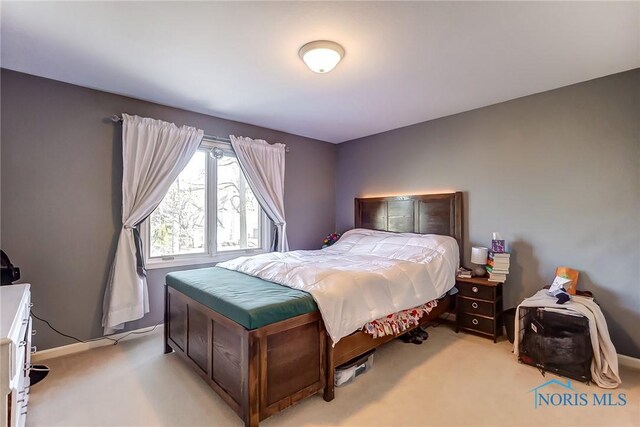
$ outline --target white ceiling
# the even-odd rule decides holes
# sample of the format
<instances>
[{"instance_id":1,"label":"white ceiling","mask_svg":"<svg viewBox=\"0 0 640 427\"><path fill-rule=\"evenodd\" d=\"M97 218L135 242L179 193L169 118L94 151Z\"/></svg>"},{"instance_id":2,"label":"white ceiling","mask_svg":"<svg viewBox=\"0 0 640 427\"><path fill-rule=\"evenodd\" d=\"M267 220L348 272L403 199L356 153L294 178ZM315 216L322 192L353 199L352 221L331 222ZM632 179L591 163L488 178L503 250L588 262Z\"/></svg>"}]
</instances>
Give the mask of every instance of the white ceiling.
<instances>
[{"instance_id":1,"label":"white ceiling","mask_svg":"<svg viewBox=\"0 0 640 427\"><path fill-rule=\"evenodd\" d=\"M280 3L88 2L1 2L1 64L5 68L328 141L336 143L635 68L640 66L640 2L611 3L536 3L514 2L427 3L307 2ZM332 73L321 75L309 71L297 55L299 47L314 39L329 39L341 43L346 48L346 56Z\"/></svg>"}]
</instances>

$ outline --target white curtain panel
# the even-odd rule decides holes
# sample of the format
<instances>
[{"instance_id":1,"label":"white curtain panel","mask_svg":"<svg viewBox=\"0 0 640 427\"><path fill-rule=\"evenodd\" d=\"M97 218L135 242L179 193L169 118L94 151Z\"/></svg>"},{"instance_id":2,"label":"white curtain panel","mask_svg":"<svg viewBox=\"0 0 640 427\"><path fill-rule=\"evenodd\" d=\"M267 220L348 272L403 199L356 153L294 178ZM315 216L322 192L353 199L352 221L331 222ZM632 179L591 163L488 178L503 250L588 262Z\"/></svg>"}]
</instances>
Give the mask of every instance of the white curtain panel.
<instances>
[{"instance_id":1,"label":"white curtain panel","mask_svg":"<svg viewBox=\"0 0 640 427\"><path fill-rule=\"evenodd\" d=\"M277 242L274 249L280 252L285 252L289 250L286 232L286 225L284 207L285 146L284 144L270 144L263 140L255 140L245 137L237 137L230 135L231 144L250 187L262 208L270 219L274 222L277 232Z\"/></svg>"},{"instance_id":2,"label":"white curtain panel","mask_svg":"<svg viewBox=\"0 0 640 427\"><path fill-rule=\"evenodd\" d=\"M122 136L123 166L122 191L123 195L122 214L122 227L104 298L102 326L106 335L123 328L124 323L143 317L149 310L147 283L144 270L138 268L136 253L136 239L133 229L152 213L166 194L169 188L196 152L203 138L203 131L187 126L178 127L174 124L152 119L123 114L123 132Z\"/></svg>"}]
</instances>

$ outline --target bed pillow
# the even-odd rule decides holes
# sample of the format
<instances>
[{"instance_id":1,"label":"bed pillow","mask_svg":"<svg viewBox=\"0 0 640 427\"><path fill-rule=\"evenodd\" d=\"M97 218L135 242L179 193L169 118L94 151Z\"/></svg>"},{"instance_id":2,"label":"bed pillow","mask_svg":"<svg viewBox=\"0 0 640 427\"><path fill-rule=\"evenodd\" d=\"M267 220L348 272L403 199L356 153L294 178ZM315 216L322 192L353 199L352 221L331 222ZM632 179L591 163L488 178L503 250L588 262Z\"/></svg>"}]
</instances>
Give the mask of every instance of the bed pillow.
<instances>
[{"instance_id":1,"label":"bed pillow","mask_svg":"<svg viewBox=\"0 0 640 427\"><path fill-rule=\"evenodd\" d=\"M352 229L343 234L341 238L333 245L325 249L330 252L353 255L369 255L420 263L428 263L435 257L445 257L452 258L455 264L459 264L459 251L457 242L453 237L430 234L397 233L364 229Z\"/></svg>"}]
</instances>

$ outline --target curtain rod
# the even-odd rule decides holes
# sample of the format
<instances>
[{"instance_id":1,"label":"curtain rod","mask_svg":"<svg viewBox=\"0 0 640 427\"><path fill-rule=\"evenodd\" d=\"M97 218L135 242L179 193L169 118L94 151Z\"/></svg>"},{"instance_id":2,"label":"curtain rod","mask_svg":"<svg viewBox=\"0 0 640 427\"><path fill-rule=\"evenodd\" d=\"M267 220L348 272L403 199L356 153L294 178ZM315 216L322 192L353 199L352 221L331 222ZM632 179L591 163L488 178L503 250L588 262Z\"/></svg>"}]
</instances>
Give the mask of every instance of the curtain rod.
<instances>
[{"instance_id":1,"label":"curtain rod","mask_svg":"<svg viewBox=\"0 0 640 427\"><path fill-rule=\"evenodd\" d=\"M222 137L204 134L203 139L211 140L220 142L229 143L231 142L229 138ZM122 122L123 118L117 115L113 115L109 118L115 123ZM284 144L282 145L285 145L285 152L289 153L289 148Z\"/></svg>"}]
</instances>

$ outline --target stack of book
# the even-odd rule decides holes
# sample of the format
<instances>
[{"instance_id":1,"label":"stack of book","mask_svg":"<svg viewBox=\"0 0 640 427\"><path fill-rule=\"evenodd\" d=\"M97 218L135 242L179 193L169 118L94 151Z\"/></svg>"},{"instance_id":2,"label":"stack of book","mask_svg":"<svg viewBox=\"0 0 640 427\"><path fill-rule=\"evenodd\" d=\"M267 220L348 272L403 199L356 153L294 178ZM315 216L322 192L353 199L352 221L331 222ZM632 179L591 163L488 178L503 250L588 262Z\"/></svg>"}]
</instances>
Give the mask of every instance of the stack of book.
<instances>
[{"instance_id":1,"label":"stack of book","mask_svg":"<svg viewBox=\"0 0 640 427\"><path fill-rule=\"evenodd\" d=\"M472 271L467 269L463 267L459 267L457 271L457 277L460 278L471 278L472 276Z\"/></svg>"},{"instance_id":2,"label":"stack of book","mask_svg":"<svg viewBox=\"0 0 640 427\"><path fill-rule=\"evenodd\" d=\"M488 263L486 269L489 274L488 280L492 282L505 282L509 272L510 260L510 253L500 253L489 251L488 259Z\"/></svg>"}]
</instances>

